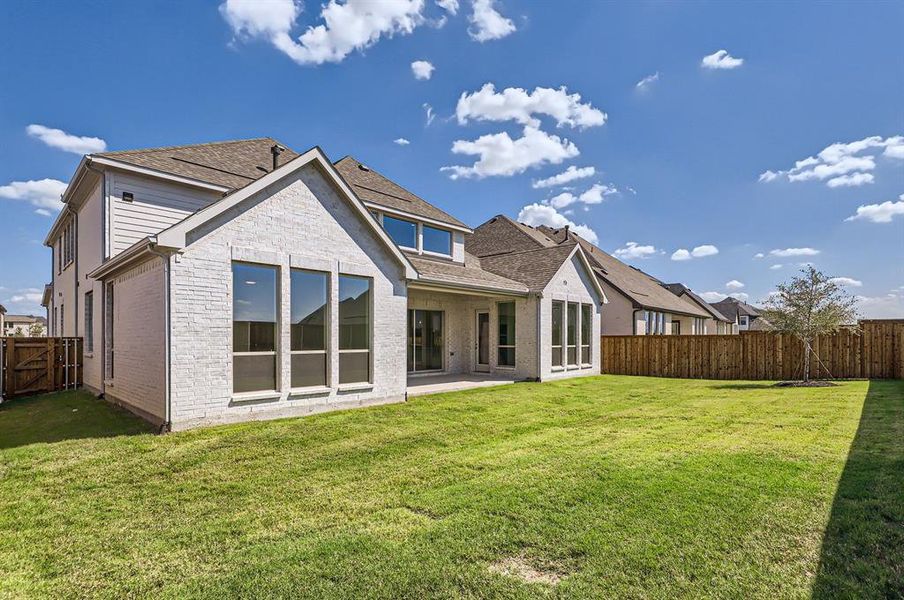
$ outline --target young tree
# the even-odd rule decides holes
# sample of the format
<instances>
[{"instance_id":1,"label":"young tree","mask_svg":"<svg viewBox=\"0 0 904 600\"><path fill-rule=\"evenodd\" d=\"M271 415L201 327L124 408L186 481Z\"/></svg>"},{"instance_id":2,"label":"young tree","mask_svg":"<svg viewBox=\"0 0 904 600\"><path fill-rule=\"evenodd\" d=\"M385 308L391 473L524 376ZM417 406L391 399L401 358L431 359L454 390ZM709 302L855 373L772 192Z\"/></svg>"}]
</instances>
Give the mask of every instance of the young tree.
<instances>
[{"instance_id":1,"label":"young tree","mask_svg":"<svg viewBox=\"0 0 904 600\"><path fill-rule=\"evenodd\" d=\"M809 381L810 363L813 342L818 335L832 333L845 325L854 323L857 317L855 305L856 300L851 296L838 284L809 264L801 273L790 281L777 286L777 290L764 303L763 315L773 326L776 331L795 335L803 342L805 350L803 381Z\"/></svg>"},{"instance_id":2,"label":"young tree","mask_svg":"<svg viewBox=\"0 0 904 600\"><path fill-rule=\"evenodd\" d=\"M44 326L39 322L34 322L29 327L29 336L34 337L40 337L44 335Z\"/></svg>"}]
</instances>

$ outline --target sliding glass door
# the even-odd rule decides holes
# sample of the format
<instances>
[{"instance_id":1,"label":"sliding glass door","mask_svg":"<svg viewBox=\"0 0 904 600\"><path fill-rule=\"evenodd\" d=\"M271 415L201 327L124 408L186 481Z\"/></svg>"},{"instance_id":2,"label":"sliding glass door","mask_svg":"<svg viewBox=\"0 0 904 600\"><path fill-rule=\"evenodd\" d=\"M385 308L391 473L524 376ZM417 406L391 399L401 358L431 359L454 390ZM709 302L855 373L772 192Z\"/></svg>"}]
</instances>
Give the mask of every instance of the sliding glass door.
<instances>
[{"instance_id":1,"label":"sliding glass door","mask_svg":"<svg viewBox=\"0 0 904 600\"><path fill-rule=\"evenodd\" d=\"M443 311L418 310L412 309L408 311L408 370L414 372L420 371L443 370L444 343L443 334Z\"/></svg>"}]
</instances>

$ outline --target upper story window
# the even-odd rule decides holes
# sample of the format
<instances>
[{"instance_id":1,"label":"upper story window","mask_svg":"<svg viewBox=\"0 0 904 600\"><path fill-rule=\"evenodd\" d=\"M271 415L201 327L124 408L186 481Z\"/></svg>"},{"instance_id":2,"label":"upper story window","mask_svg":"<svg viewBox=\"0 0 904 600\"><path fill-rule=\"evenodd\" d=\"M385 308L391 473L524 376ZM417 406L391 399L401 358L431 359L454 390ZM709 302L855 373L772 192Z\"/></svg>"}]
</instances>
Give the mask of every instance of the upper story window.
<instances>
[{"instance_id":1,"label":"upper story window","mask_svg":"<svg viewBox=\"0 0 904 600\"><path fill-rule=\"evenodd\" d=\"M417 235L417 223L401 219L387 215L383 215L383 227L395 243L402 247L418 250Z\"/></svg>"},{"instance_id":2,"label":"upper story window","mask_svg":"<svg viewBox=\"0 0 904 600\"><path fill-rule=\"evenodd\" d=\"M748 324L748 317L746 316L740 316L740 325L743 326L747 326Z\"/></svg>"},{"instance_id":3,"label":"upper story window","mask_svg":"<svg viewBox=\"0 0 904 600\"><path fill-rule=\"evenodd\" d=\"M75 255L75 237L74 220L70 219L64 227L60 236L58 243L58 272L62 272L69 264L73 262Z\"/></svg>"},{"instance_id":4,"label":"upper story window","mask_svg":"<svg viewBox=\"0 0 904 600\"><path fill-rule=\"evenodd\" d=\"M423 246L423 251L447 255L451 255L452 251L452 236L450 231L444 230L424 225L422 226Z\"/></svg>"}]
</instances>

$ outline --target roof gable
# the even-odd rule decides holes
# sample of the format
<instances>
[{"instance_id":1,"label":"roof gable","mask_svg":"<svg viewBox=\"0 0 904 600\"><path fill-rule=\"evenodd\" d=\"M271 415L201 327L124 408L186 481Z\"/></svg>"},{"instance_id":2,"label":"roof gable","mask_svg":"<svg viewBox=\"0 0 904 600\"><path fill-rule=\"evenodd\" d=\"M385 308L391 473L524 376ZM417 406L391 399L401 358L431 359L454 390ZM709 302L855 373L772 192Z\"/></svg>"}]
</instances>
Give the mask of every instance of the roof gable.
<instances>
[{"instance_id":1,"label":"roof gable","mask_svg":"<svg viewBox=\"0 0 904 600\"><path fill-rule=\"evenodd\" d=\"M222 214L233 209L240 210L240 206L244 201L265 190L270 186L291 175L307 165L313 164L318 167L330 183L337 187L341 196L348 201L374 233L404 268L406 279L418 279L417 271L410 261L390 238L383 228L373 219L368 210L340 176L319 147L315 147L249 185L225 197L221 200L193 214L155 236L158 246L177 249L184 248L187 244L187 235Z\"/></svg>"}]
</instances>

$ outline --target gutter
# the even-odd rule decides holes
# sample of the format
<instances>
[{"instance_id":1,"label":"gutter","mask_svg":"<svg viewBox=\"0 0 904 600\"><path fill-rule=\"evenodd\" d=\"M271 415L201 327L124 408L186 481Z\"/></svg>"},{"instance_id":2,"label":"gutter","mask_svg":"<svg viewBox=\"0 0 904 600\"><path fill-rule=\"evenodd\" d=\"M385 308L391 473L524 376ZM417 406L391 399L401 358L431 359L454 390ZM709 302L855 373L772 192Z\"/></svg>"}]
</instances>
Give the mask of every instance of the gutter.
<instances>
[{"instance_id":1,"label":"gutter","mask_svg":"<svg viewBox=\"0 0 904 600\"><path fill-rule=\"evenodd\" d=\"M167 254L157 249L156 241L148 240L147 249L149 253L159 257L163 261L165 282L164 299L165 323L165 407L164 422L161 427L161 434L171 430L171 301L170 303L171 281L170 256Z\"/></svg>"}]
</instances>

